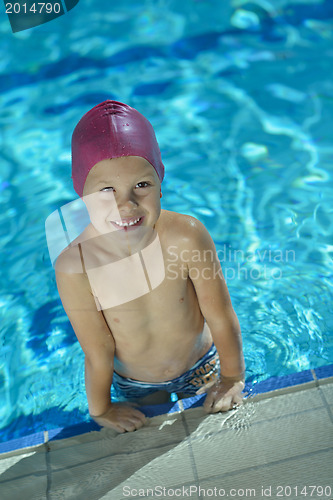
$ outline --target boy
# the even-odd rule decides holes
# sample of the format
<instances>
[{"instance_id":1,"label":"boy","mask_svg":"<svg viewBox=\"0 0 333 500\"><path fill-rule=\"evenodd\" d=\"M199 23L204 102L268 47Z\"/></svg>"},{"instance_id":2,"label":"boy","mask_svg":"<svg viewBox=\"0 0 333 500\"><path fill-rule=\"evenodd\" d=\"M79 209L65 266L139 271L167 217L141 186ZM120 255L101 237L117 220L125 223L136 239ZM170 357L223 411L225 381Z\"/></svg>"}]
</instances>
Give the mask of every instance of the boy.
<instances>
[{"instance_id":1,"label":"boy","mask_svg":"<svg viewBox=\"0 0 333 500\"><path fill-rule=\"evenodd\" d=\"M72 176L75 189L86 205L91 222L85 230L56 260L56 278L60 297L85 355L86 389L90 415L99 424L122 432L138 430L145 423L145 416L132 403L146 404L165 401L170 392L176 392L182 397L207 392L204 408L209 412L226 411L242 401L241 393L244 387L244 365L239 324L231 303L212 239L203 225L195 218L161 209L160 202L164 168L152 126L139 112L124 104L114 101L105 101L86 113L75 128L72 139ZM112 403L110 395L112 381L118 397L126 402Z\"/></svg>"}]
</instances>

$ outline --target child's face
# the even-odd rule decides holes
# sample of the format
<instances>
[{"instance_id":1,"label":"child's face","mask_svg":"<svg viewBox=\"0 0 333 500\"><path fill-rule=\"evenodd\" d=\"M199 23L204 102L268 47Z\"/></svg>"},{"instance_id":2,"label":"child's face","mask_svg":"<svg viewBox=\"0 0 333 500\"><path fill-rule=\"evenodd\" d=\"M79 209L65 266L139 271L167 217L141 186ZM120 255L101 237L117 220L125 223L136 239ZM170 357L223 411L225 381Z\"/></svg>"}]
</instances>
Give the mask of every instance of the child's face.
<instances>
[{"instance_id":1,"label":"child's face","mask_svg":"<svg viewBox=\"0 0 333 500\"><path fill-rule=\"evenodd\" d=\"M88 210L93 227L102 235L112 231L132 232L139 227L153 228L158 219L161 210L160 203L160 181L155 170L149 162L141 157L130 156L104 160L98 163L90 170L84 186L83 198Z\"/></svg>"}]
</instances>

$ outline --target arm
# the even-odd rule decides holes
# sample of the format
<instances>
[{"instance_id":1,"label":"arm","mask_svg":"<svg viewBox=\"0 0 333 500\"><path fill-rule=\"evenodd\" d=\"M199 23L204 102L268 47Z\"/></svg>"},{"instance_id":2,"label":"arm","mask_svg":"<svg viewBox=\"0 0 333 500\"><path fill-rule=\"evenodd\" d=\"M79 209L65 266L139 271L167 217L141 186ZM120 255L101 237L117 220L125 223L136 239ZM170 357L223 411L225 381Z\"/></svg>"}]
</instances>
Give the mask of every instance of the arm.
<instances>
[{"instance_id":1,"label":"arm","mask_svg":"<svg viewBox=\"0 0 333 500\"><path fill-rule=\"evenodd\" d=\"M109 368L110 363L103 364L101 363L92 363L86 356L85 361L85 373L86 389L89 406L89 411L90 415L99 425L112 428L121 433L128 431L133 431L143 426L145 422L145 418L144 414L129 405L110 402L110 391L111 387L113 370Z\"/></svg>"},{"instance_id":2,"label":"arm","mask_svg":"<svg viewBox=\"0 0 333 500\"><path fill-rule=\"evenodd\" d=\"M240 327L236 314L232 306L230 296L222 272L213 241L205 227L199 221L192 219L187 240L187 244L195 257L194 262L190 260L188 267L189 276L195 288L200 308L209 327L220 358L221 366L221 375L218 381L202 389L197 393L201 393L208 389L208 394L204 406L207 411L215 412L228 410L235 404L242 402L241 392L244 388L245 367L242 349L242 343ZM202 258L197 262L198 249Z\"/></svg>"},{"instance_id":3,"label":"arm","mask_svg":"<svg viewBox=\"0 0 333 500\"><path fill-rule=\"evenodd\" d=\"M57 265L56 270L56 277L58 289L64 308L71 323L80 344L85 354L85 369L86 389L90 415L101 425L113 428L119 432L124 432L128 430L135 430L143 425L145 418L142 413L128 405L112 403L110 393L112 381L115 344L113 336L105 320L103 313L97 310L86 273L70 272L70 265L68 272L64 272L64 265Z\"/></svg>"}]
</instances>

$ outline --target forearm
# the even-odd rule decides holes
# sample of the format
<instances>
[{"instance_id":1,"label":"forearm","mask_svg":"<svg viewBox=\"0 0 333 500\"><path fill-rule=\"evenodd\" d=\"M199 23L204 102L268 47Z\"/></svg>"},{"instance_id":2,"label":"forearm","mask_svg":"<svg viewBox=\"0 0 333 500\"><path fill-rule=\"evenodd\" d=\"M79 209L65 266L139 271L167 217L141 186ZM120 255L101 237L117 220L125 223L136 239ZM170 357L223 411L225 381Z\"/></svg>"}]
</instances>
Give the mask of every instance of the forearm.
<instances>
[{"instance_id":1,"label":"forearm","mask_svg":"<svg viewBox=\"0 0 333 500\"><path fill-rule=\"evenodd\" d=\"M87 357L85 359L85 382L90 416L99 416L105 413L111 407L111 398L110 394L113 374L113 362L109 360L93 362Z\"/></svg>"},{"instance_id":2,"label":"forearm","mask_svg":"<svg viewBox=\"0 0 333 500\"><path fill-rule=\"evenodd\" d=\"M221 364L221 376L232 381L233 379L238 380L244 380L245 364L243 354L241 332L237 317L234 315L230 320L226 320L215 323L210 327L214 343L218 352Z\"/></svg>"}]
</instances>

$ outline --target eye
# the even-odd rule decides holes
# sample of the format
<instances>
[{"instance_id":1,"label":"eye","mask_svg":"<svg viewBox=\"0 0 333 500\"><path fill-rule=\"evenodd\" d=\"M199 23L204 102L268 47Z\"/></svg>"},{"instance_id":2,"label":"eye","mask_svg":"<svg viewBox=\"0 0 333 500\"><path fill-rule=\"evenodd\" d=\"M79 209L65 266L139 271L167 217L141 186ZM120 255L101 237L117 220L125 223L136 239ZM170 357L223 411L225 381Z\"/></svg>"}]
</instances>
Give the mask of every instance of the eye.
<instances>
[{"instance_id":1,"label":"eye","mask_svg":"<svg viewBox=\"0 0 333 500\"><path fill-rule=\"evenodd\" d=\"M106 187L104 188L103 188L99 191L103 192L107 192L112 191L115 189L112 187Z\"/></svg>"},{"instance_id":2,"label":"eye","mask_svg":"<svg viewBox=\"0 0 333 500\"><path fill-rule=\"evenodd\" d=\"M146 181L142 181L138 183L137 183L136 187L143 188L147 187L151 185L152 184Z\"/></svg>"}]
</instances>

